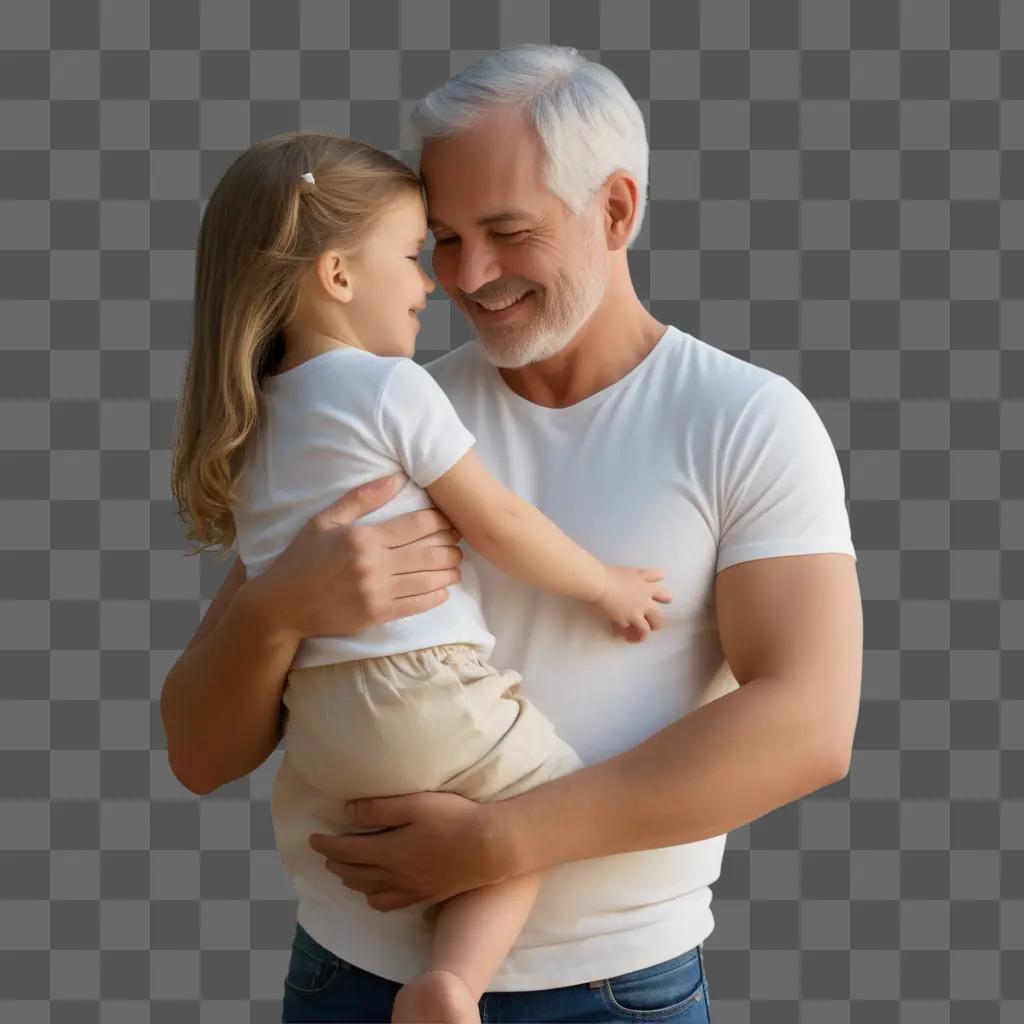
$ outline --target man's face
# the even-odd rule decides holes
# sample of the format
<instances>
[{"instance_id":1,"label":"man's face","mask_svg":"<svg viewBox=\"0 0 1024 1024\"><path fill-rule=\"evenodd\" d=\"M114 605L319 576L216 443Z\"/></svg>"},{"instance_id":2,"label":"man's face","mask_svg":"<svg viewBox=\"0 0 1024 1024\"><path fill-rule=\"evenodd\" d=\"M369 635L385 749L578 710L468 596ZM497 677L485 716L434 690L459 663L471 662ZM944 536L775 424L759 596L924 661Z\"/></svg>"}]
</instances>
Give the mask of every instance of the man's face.
<instances>
[{"instance_id":1,"label":"man's face","mask_svg":"<svg viewBox=\"0 0 1024 1024\"><path fill-rule=\"evenodd\" d=\"M435 236L432 264L437 280L473 324L486 355L496 366L516 368L559 353L594 312L603 294L607 275L607 252L595 207L577 217L546 187L541 176L543 153L535 133L515 112L502 110L488 115L476 126L452 138L426 141L420 165L428 202L428 222Z\"/></svg>"}]
</instances>

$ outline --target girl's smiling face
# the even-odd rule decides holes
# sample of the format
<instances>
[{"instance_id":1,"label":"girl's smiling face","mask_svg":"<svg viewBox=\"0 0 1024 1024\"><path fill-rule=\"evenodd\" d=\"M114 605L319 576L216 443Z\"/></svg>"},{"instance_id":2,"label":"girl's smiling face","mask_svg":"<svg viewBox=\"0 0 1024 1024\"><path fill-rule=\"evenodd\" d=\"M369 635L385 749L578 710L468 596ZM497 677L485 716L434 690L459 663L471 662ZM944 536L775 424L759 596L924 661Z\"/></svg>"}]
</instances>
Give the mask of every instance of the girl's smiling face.
<instances>
[{"instance_id":1,"label":"girl's smiling face","mask_svg":"<svg viewBox=\"0 0 1024 1024\"><path fill-rule=\"evenodd\" d=\"M427 231L424 205L420 194L410 191L394 202L379 219L350 261L351 298L343 304L341 314L355 337L351 339L375 354L408 357L414 354L416 335L420 328L419 315L426 306L427 296L437 286L418 263ZM340 338L350 340L344 332Z\"/></svg>"}]
</instances>

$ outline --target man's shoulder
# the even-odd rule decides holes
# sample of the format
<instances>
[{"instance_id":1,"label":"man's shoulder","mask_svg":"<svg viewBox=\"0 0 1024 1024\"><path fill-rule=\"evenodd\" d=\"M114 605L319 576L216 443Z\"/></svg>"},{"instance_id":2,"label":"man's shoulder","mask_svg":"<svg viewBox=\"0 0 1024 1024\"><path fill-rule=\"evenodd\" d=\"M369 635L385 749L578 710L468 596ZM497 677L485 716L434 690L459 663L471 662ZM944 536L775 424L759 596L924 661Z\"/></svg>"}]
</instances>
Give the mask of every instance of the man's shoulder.
<instances>
[{"instance_id":1,"label":"man's shoulder","mask_svg":"<svg viewBox=\"0 0 1024 1024\"><path fill-rule=\"evenodd\" d=\"M814 405L797 384L783 374L751 362L711 344L690 338L693 343L692 387L683 406L689 425L696 430L707 432L709 443L723 453L736 457L743 447L754 453L763 452L766 445L805 448L814 434L825 434L824 422Z\"/></svg>"},{"instance_id":2,"label":"man's shoulder","mask_svg":"<svg viewBox=\"0 0 1024 1024\"><path fill-rule=\"evenodd\" d=\"M679 371L674 379L678 386L686 391L686 407L690 416L701 408L707 412L734 413L747 404L752 397L774 382L787 381L785 377L767 368L748 361L733 353L678 329L672 328L680 356L676 362Z\"/></svg>"}]
</instances>

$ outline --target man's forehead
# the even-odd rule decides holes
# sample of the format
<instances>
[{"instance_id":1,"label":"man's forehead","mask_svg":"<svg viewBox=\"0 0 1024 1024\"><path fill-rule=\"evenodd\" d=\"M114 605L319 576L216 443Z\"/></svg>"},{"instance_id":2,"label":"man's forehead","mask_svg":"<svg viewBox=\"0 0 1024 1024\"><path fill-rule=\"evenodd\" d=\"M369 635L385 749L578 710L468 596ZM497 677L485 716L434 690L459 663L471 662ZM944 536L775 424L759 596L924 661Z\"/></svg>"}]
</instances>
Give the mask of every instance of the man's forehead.
<instances>
[{"instance_id":1,"label":"man's forehead","mask_svg":"<svg viewBox=\"0 0 1024 1024\"><path fill-rule=\"evenodd\" d=\"M420 158L420 174L425 186L428 227L452 226L455 222L480 226L509 221L534 221L544 216L552 196L543 179L540 150L522 116L512 111L500 110L452 137L425 140Z\"/></svg>"},{"instance_id":2,"label":"man's forehead","mask_svg":"<svg viewBox=\"0 0 1024 1024\"><path fill-rule=\"evenodd\" d=\"M485 213L473 220L474 224L478 226L487 226L492 224L513 221L519 221L536 219L537 213L518 207L503 207L492 212ZM438 215L428 209L427 222L428 227L433 230L446 226L446 222Z\"/></svg>"}]
</instances>

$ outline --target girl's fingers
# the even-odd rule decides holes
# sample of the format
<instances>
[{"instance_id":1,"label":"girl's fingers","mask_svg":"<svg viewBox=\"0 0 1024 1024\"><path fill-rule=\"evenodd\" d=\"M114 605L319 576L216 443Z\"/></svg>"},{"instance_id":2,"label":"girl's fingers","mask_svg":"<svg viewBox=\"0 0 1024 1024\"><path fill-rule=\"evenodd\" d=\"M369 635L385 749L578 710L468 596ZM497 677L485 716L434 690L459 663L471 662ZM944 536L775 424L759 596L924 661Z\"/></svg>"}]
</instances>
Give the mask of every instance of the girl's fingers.
<instances>
[{"instance_id":1,"label":"girl's fingers","mask_svg":"<svg viewBox=\"0 0 1024 1024\"><path fill-rule=\"evenodd\" d=\"M619 636L629 642L635 642L636 629L628 619L624 619L619 622L615 623L615 627L614 632Z\"/></svg>"},{"instance_id":2,"label":"girl's fingers","mask_svg":"<svg viewBox=\"0 0 1024 1024\"><path fill-rule=\"evenodd\" d=\"M660 611L652 608L646 612L644 617L652 631L660 629L662 625L662 616Z\"/></svg>"},{"instance_id":3,"label":"girl's fingers","mask_svg":"<svg viewBox=\"0 0 1024 1024\"><path fill-rule=\"evenodd\" d=\"M656 582L664 579L664 573L656 569L647 568L641 570L641 574L646 581L651 582Z\"/></svg>"},{"instance_id":4,"label":"girl's fingers","mask_svg":"<svg viewBox=\"0 0 1024 1024\"><path fill-rule=\"evenodd\" d=\"M673 599L671 593L659 588L658 590L652 593L653 600L663 603L670 603Z\"/></svg>"}]
</instances>

